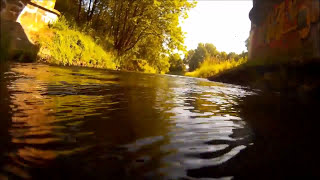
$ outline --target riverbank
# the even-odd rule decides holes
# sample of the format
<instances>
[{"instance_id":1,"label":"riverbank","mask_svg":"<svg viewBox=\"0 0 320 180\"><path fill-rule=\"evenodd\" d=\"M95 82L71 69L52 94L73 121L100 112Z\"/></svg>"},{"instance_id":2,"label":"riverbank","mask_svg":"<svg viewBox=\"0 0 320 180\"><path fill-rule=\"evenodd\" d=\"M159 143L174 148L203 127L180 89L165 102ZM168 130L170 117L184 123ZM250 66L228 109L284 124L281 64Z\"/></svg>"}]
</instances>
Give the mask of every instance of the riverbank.
<instances>
[{"instance_id":1,"label":"riverbank","mask_svg":"<svg viewBox=\"0 0 320 180\"><path fill-rule=\"evenodd\" d=\"M113 53L105 51L103 47L97 43L93 38L77 29L77 27L70 25L63 17L60 20L53 24L38 30L38 32L32 32L28 33L33 42L40 47L37 57L37 62L43 62L56 65L71 66L80 66L111 69L116 69L115 57L114 57Z\"/></svg>"},{"instance_id":2,"label":"riverbank","mask_svg":"<svg viewBox=\"0 0 320 180\"><path fill-rule=\"evenodd\" d=\"M99 38L95 38L75 25L69 22L62 16L57 22L41 28L36 31L23 27L20 23L12 21L4 20L1 21L1 40L0 61L33 62L63 66L73 66L90 67L103 69L129 71L135 71L149 73L157 73L158 71L143 59L132 59L124 64L123 61L123 57L118 56L116 52L106 44L99 41Z\"/></svg>"},{"instance_id":3,"label":"riverbank","mask_svg":"<svg viewBox=\"0 0 320 180\"><path fill-rule=\"evenodd\" d=\"M215 75L208 78L210 80L219 82L235 84L239 85L248 86L252 88L260 89L265 91L288 92L303 93L307 93L316 92L320 87L320 74L319 70L320 66L320 61L316 59L310 60L299 60L285 61L253 62L249 62L235 68L227 70Z\"/></svg>"},{"instance_id":4,"label":"riverbank","mask_svg":"<svg viewBox=\"0 0 320 180\"><path fill-rule=\"evenodd\" d=\"M247 62L247 57L243 58L241 58L237 60L232 59L224 60L220 60L216 58L210 58L203 61L205 62L201 63L200 67L195 70L194 71L185 73L186 76L202 78L207 78L218 74L228 70L231 69L235 68Z\"/></svg>"},{"instance_id":5,"label":"riverbank","mask_svg":"<svg viewBox=\"0 0 320 180\"><path fill-rule=\"evenodd\" d=\"M106 52L103 48L94 41L94 39L73 27L71 26L63 19L49 26L42 28L37 31L33 31L23 27L20 23L3 19L1 17L1 42L0 61L6 61L11 60L19 62L41 62L49 64L68 66L81 66L102 68L111 69L116 69L115 57L110 52Z\"/></svg>"}]
</instances>

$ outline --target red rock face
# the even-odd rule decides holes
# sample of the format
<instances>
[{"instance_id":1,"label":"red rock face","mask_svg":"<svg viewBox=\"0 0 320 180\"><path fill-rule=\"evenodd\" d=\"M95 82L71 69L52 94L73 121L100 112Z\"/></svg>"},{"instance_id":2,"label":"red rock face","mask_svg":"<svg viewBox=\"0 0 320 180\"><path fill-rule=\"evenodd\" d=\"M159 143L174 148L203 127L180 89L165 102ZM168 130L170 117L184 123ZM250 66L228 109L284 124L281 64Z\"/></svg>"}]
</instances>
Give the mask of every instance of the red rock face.
<instances>
[{"instance_id":1,"label":"red rock face","mask_svg":"<svg viewBox=\"0 0 320 180\"><path fill-rule=\"evenodd\" d=\"M254 0L254 6L250 13L250 17L252 24L250 39L249 58L251 60L279 57L290 58L297 58L299 59L304 58L311 59L320 58L320 5L320 0L293 0L271 1L262 1Z\"/></svg>"}]
</instances>

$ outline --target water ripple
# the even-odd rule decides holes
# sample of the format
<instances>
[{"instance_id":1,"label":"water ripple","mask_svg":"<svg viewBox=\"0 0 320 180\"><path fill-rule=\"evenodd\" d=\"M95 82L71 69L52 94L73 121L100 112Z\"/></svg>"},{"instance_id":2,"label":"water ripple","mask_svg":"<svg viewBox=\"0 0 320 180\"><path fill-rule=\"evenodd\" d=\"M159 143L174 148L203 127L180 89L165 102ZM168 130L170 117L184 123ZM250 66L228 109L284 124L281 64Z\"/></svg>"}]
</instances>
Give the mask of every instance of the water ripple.
<instances>
[{"instance_id":1,"label":"water ripple","mask_svg":"<svg viewBox=\"0 0 320 180\"><path fill-rule=\"evenodd\" d=\"M228 160L250 144L250 130L240 117L237 105L238 100L250 93L240 87L211 82L205 80L183 77L109 71L81 68L66 68L35 64L13 64L9 71L5 73L7 90L10 95L10 102L7 106L11 109L9 133L11 138L7 154L3 154L10 159L1 165L3 172L0 176L11 177L42 179L49 173L55 178L67 177L65 173L67 169L69 179L107 177L111 179L147 178L162 177L159 179L173 179L188 178L187 169L219 164Z\"/></svg>"}]
</instances>

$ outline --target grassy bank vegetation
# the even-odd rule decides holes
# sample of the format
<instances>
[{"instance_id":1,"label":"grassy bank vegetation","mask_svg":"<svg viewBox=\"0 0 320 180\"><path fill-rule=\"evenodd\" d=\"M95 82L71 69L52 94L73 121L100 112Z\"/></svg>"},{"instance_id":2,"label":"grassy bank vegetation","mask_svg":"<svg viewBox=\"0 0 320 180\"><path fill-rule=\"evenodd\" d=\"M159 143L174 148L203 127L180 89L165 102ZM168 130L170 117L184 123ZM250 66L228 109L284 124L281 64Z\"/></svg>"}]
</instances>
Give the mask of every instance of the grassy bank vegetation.
<instances>
[{"instance_id":1,"label":"grassy bank vegetation","mask_svg":"<svg viewBox=\"0 0 320 180\"><path fill-rule=\"evenodd\" d=\"M57 1L55 7L65 18L38 33L36 40L41 47L39 55L41 60L50 63L62 65L71 65L97 67L129 71L137 71L151 73L166 73L180 67L174 67L181 64L182 58L171 58L173 52L186 53L186 48L184 45L184 33L180 26L180 20L187 17L188 11L196 5L196 1L180 0L165 1L135 0L124 0L120 2L116 0L80 1L64 0L66 1ZM170 60L179 60L179 62L174 62Z\"/></svg>"},{"instance_id":2,"label":"grassy bank vegetation","mask_svg":"<svg viewBox=\"0 0 320 180\"><path fill-rule=\"evenodd\" d=\"M231 59L229 60L224 60L222 61L218 59L214 58L209 58L211 59L207 59L202 63L201 63L200 67L195 70L191 72L188 72L184 75L194 77L206 78L211 77L217 74L230 69L235 68L244 63L247 62L247 58L241 58L238 60Z\"/></svg>"},{"instance_id":3,"label":"grassy bank vegetation","mask_svg":"<svg viewBox=\"0 0 320 180\"><path fill-rule=\"evenodd\" d=\"M81 66L102 68L115 69L116 67L115 58L112 52L106 52L102 47L95 42L93 38L80 31L74 26L70 25L63 16L59 21L42 29L38 32L32 36L33 41L41 46L38 55L39 60L47 63L60 65L71 66Z\"/></svg>"},{"instance_id":4,"label":"grassy bank vegetation","mask_svg":"<svg viewBox=\"0 0 320 180\"><path fill-rule=\"evenodd\" d=\"M186 76L205 78L211 77L216 75L227 70L235 68L247 62L247 52L243 52L239 54L233 52L227 53L223 51L222 52L218 51L214 45L209 43L204 44L199 42L197 49L189 50L183 62L189 65L189 72L185 73Z\"/></svg>"}]
</instances>

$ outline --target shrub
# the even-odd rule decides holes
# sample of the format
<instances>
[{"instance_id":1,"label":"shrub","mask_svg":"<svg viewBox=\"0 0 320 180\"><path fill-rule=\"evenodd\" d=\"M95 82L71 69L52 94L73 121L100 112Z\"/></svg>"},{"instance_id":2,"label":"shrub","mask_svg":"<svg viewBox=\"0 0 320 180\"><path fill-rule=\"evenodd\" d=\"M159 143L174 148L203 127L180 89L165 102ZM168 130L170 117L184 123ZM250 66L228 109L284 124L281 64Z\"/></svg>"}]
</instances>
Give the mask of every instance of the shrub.
<instances>
[{"instance_id":1,"label":"shrub","mask_svg":"<svg viewBox=\"0 0 320 180\"><path fill-rule=\"evenodd\" d=\"M40 50L38 54L39 60L53 64L72 66L70 65L80 66L95 67L102 68L115 69L116 65L114 62L114 56L110 53L107 52L93 40L90 36L86 35L75 28L69 25L63 16L59 21L39 31L35 37L34 35L34 39L40 46Z\"/></svg>"},{"instance_id":2,"label":"shrub","mask_svg":"<svg viewBox=\"0 0 320 180\"><path fill-rule=\"evenodd\" d=\"M156 73L157 71L151 66L149 64L146 60L140 59L133 59L129 60L121 61L120 65L120 69L130 71L135 71L149 73Z\"/></svg>"},{"instance_id":3,"label":"shrub","mask_svg":"<svg viewBox=\"0 0 320 180\"><path fill-rule=\"evenodd\" d=\"M187 76L205 78L210 77L215 75L219 73L229 69L234 68L246 62L247 62L247 58L242 58L238 60L237 61L232 59L223 61L217 59L211 58L210 59L206 59L200 66L199 68L192 72L187 72L185 75Z\"/></svg>"}]
</instances>

